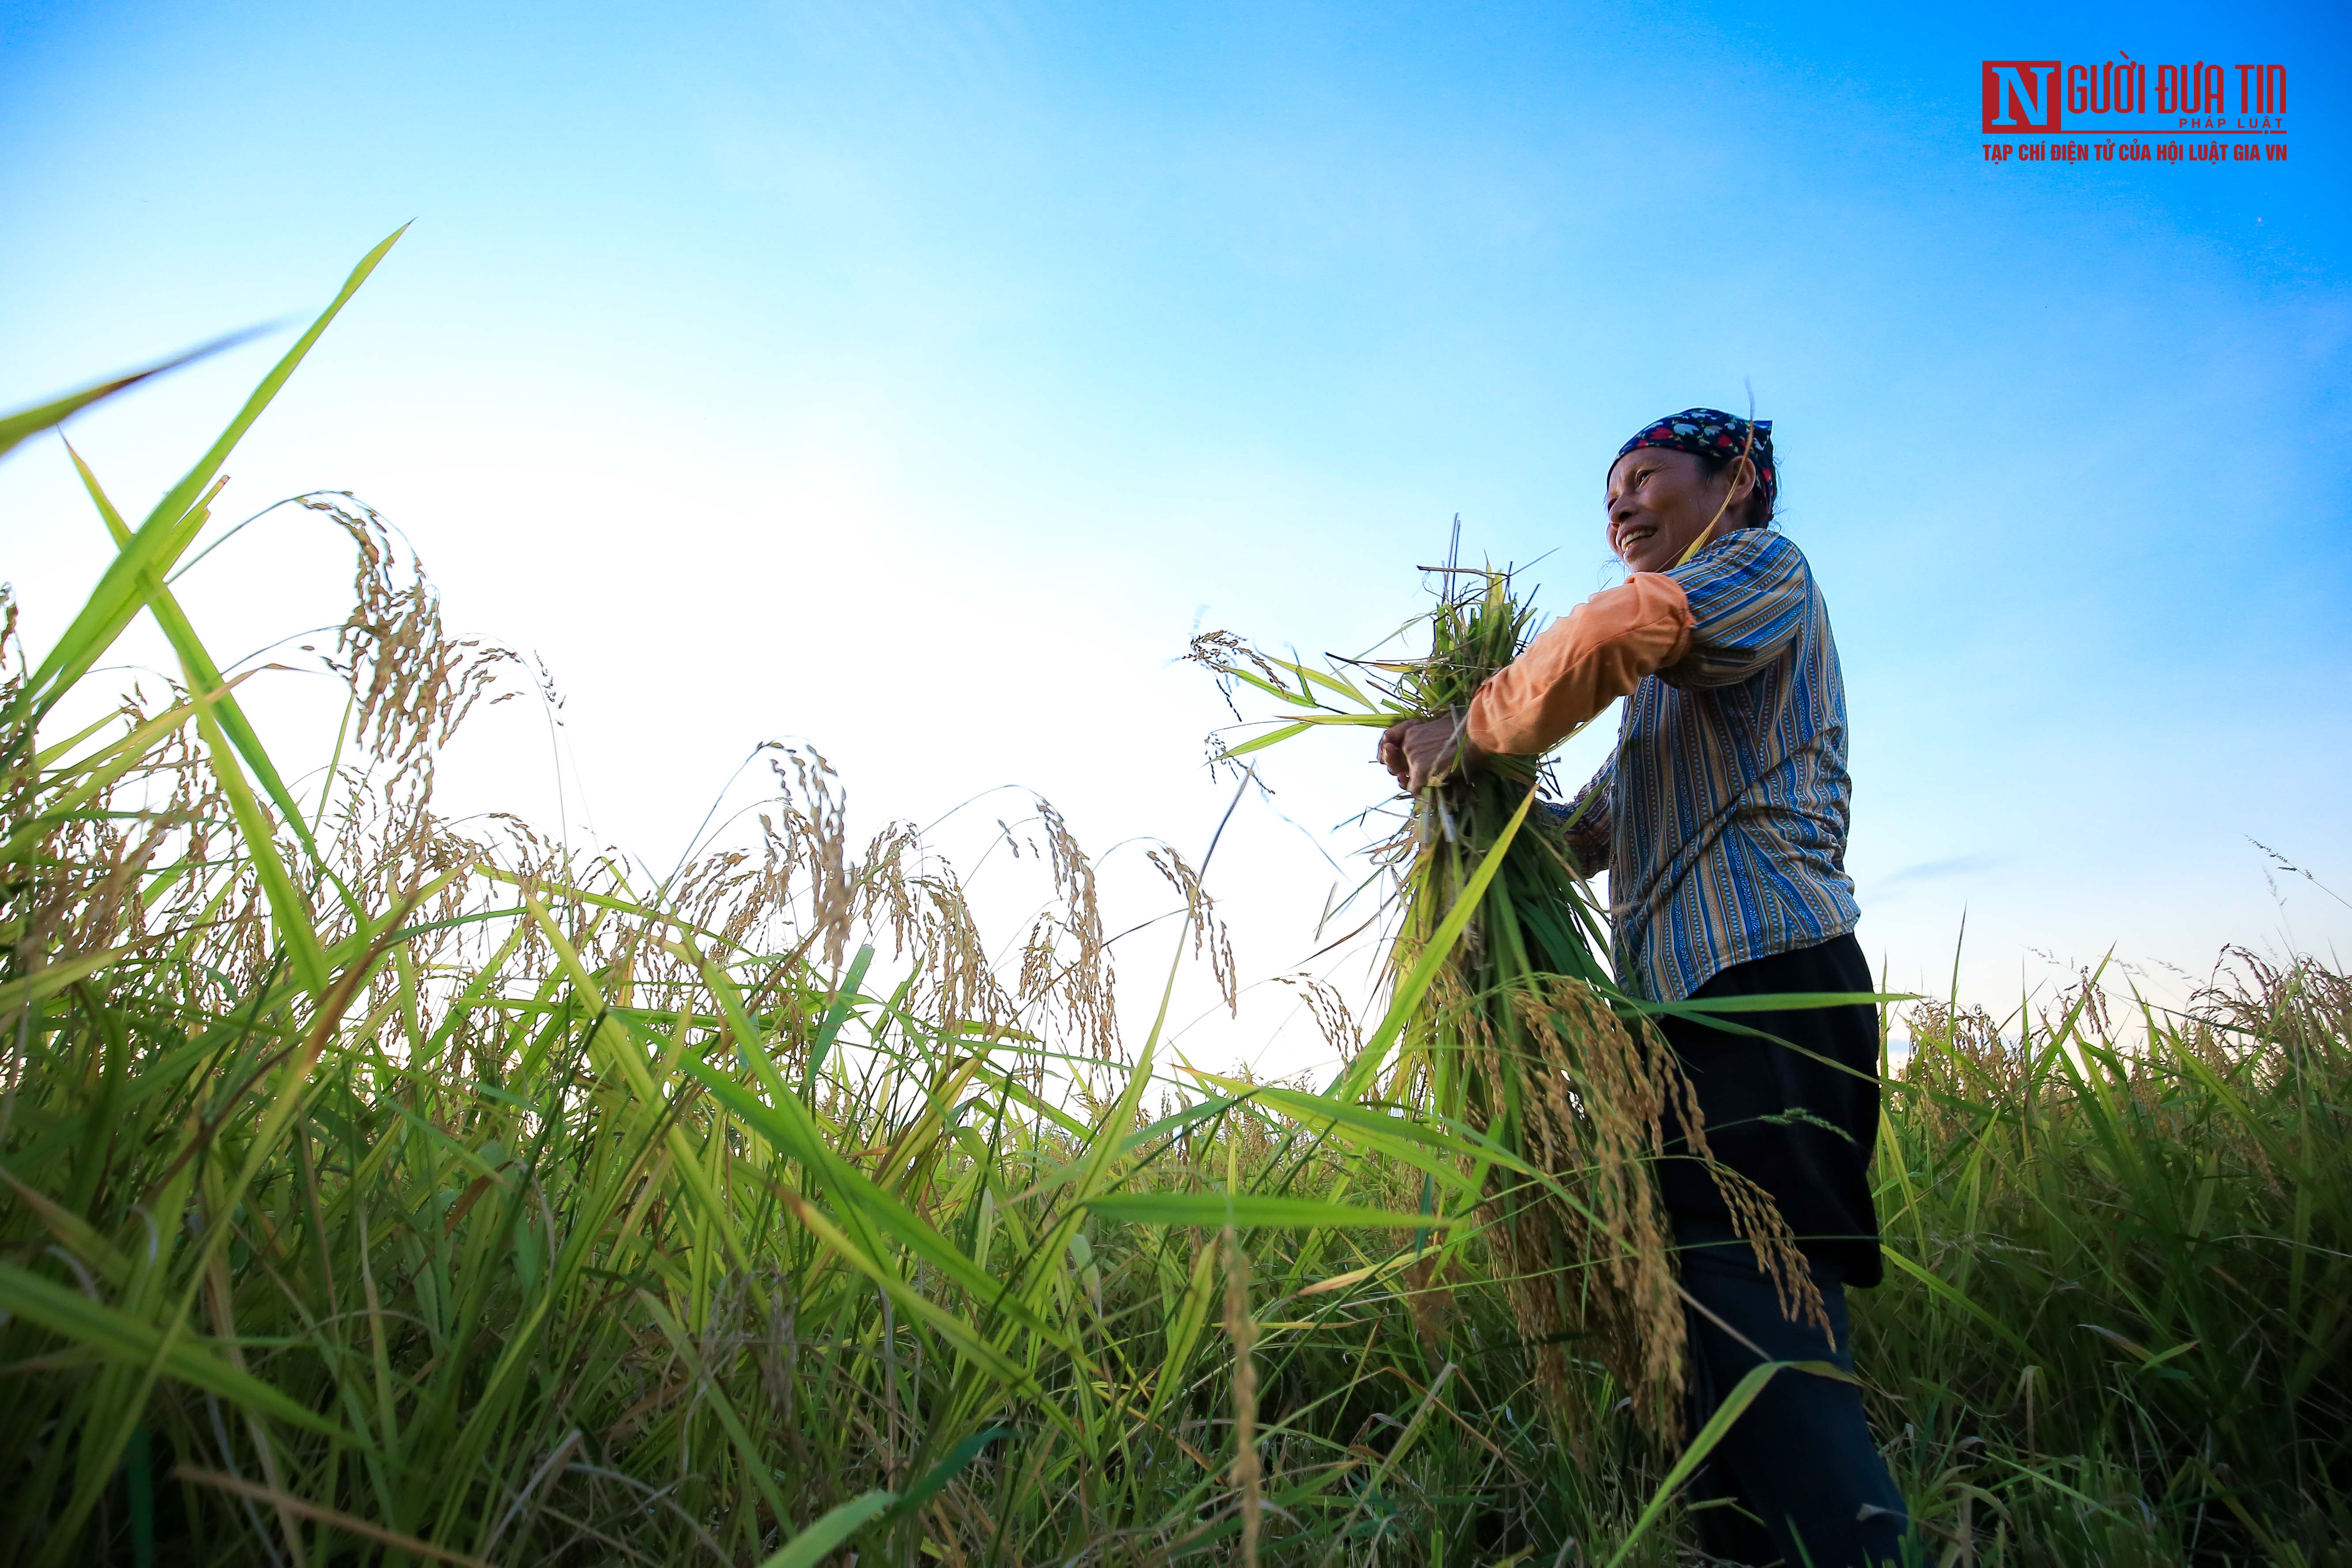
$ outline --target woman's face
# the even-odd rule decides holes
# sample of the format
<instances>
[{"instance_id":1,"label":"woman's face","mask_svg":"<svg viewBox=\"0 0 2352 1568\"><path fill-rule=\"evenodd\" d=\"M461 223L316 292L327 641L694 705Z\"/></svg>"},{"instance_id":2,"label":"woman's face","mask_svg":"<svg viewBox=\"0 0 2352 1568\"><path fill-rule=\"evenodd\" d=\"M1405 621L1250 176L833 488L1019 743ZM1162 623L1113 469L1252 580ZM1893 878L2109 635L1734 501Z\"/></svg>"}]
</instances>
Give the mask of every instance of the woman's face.
<instances>
[{"instance_id":1,"label":"woman's face","mask_svg":"<svg viewBox=\"0 0 2352 1568\"><path fill-rule=\"evenodd\" d=\"M1610 469L1605 497L1609 544L1633 572L1660 572L1673 566L1720 511L1727 517L1743 507L1754 483L1746 463L1735 463L1713 478L1706 477L1697 455L1672 448L1645 447L1623 455Z\"/></svg>"}]
</instances>

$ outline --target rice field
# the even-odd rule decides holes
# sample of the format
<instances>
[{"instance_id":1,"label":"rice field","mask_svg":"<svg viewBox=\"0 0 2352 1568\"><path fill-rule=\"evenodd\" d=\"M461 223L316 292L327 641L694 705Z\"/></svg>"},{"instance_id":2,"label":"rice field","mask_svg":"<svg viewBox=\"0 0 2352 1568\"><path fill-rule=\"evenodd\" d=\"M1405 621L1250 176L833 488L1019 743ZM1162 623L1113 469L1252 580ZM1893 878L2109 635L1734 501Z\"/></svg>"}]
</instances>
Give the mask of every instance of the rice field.
<instances>
[{"instance_id":1,"label":"rice field","mask_svg":"<svg viewBox=\"0 0 2352 1568\"><path fill-rule=\"evenodd\" d=\"M1055 897L1023 931L985 931L951 863L904 826L851 841L838 779L814 752L779 751L757 841L655 877L625 862L580 859L513 820L459 829L433 810L434 756L499 681L502 654L448 636L432 587L350 498L305 498L353 542L354 599L332 652L351 693L325 779L290 787L169 583L205 542L221 463L392 242L384 242L183 482L134 525L83 471L120 552L54 648L0 638L8 964L0 978L0 1374L1 1559L33 1564L325 1563L1659 1564L1689 1561L1645 1339L1604 1312L1536 1310L1649 1278L1603 1226L1546 1247L1492 1173L1530 1163L1496 1110L1519 1078L1349 1070L1350 1092L1183 1070L1118 1027L1118 984L1164 998L1171 971L1112 968L1089 856L1044 802L1024 826ZM1874 1168L1891 1278L1853 1302L1872 1413L1935 1563L2352 1563L2352 1232L2344 1121L2352 1090L2352 980L2316 963L2234 952L2188 1011L2159 1010L2104 973L2008 1019L1931 1001L1888 1005L1888 1111ZM1332 1042L1354 1063L1399 1063L1460 924L1412 928L1394 1007L1365 1026L1327 1004ZM142 615L171 643L173 689L153 700L94 700L91 671ZM1163 848L1182 963L1233 975L1205 869ZM1538 1174L1569 1194L1622 1189L1628 1141L1577 1144L1572 1117ZM72 412L61 403L0 424L0 450ZM1449 861L1446 899L1504 864Z\"/></svg>"}]
</instances>

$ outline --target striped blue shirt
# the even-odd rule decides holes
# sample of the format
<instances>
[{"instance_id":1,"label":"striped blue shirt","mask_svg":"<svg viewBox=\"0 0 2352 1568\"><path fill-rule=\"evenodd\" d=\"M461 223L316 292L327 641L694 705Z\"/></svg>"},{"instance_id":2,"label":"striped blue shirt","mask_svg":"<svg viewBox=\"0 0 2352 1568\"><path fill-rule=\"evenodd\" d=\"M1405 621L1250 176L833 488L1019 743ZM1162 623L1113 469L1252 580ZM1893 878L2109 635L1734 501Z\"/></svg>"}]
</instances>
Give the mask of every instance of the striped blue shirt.
<instances>
[{"instance_id":1,"label":"striped blue shirt","mask_svg":"<svg viewBox=\"0 0 2352 1568\"><path fill-rule=\"evenodd\" d=\"M1685 592L1694 619L1689 653L1676 664L1643 679L1624 705L1616 753L1577 797L1571 837L1587 873L1609 870L1615 965L1622 985L1650 1000L1685 1000L1726 967L1817 944L1854 930L1860 913L1843 862L1850 813L1845 700L1827 608L1801 551L1769 527L1729 532L1668 574Z\"/></svg>"}]
</instances>

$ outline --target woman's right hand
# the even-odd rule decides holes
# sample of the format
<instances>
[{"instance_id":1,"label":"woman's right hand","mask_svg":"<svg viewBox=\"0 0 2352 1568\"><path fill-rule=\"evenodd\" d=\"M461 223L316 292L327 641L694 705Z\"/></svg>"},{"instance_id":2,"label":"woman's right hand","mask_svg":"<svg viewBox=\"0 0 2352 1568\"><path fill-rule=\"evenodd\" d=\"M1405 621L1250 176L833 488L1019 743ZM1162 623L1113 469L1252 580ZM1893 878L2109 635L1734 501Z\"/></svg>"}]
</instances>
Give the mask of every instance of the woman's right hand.
<instances>
[{"instance_id":1,"label":"woman's right hand","mask_svg":"<svg viewBox=\"0 0 2352 1568\"><path fill-rule=\"evenodd\" d=\"M1471 766L1485 754L1468 739L1465 720L1448 716L1430 720L1401 721L1383 731L1377 752L1378 761L1391 773L1401 789L1414 794L1459 767Z\"/></svg>"}]
</instances>

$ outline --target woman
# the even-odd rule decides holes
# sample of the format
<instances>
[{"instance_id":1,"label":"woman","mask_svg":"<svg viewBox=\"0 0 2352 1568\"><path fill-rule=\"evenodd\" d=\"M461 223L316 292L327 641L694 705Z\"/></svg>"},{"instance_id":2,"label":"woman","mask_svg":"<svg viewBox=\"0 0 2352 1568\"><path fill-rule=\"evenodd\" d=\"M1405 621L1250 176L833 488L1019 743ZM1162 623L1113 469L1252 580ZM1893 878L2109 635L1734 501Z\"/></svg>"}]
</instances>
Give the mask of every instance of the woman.
<instances>
[{"instance_id":1,"label":"woman","mask_svg":"<svg viewBox=\"0 0 2352 1568\"><path fill-rule=\"evenodd\" d=\"M1572 805L1571 837L1587 872L1609 871L1615 970L1629 992L1655 1001L1871 991L1868 965L1852 934L1859 914L1843 862L1849 812L1843 683L1826 609L1801 551L1771 527L1778 488L1769 425L1696 407L1651 424L1622 447L1606 479L1607 538L1631 575L1556 622L1479 690L1464 717L1396 725L1383 735L1379 756L1410 791L1490 753L1539 754L1621 696L1628 697L1615 753ZM1736 1032L1667 1015L1662 1027L1696 1088L1715 1156L1769 1191L1800 1239L1828 1309L1833 1348L1816 1327L1787 1321L1747 1245L1735 1241L1720 1196L1696 1161L1668 1158L1660 1176L1690 1296L1694 1431L1757 1360L1829 1360L1851 1373L1844 1287L1878 1284L1882 1267L1866 1168L1878 1127L1878 1036L1874 1007L1854 1005L1732 1015ZM1907 1525L1902 1500L1869 1434L1856 1385L1815 1375L1780 1373L1730 1430L1694 1486L1701 1545L1719 1559L1830 1568L1894 1560Z\"/></svg>"}]
</instances>

